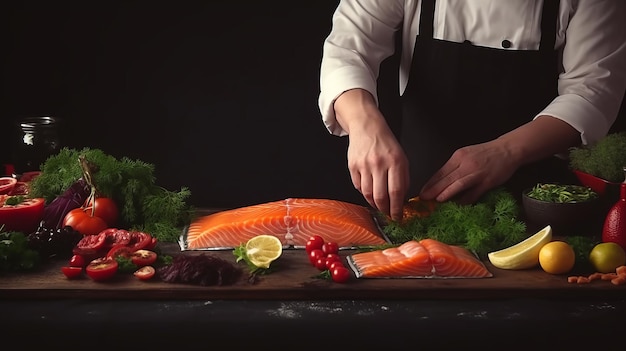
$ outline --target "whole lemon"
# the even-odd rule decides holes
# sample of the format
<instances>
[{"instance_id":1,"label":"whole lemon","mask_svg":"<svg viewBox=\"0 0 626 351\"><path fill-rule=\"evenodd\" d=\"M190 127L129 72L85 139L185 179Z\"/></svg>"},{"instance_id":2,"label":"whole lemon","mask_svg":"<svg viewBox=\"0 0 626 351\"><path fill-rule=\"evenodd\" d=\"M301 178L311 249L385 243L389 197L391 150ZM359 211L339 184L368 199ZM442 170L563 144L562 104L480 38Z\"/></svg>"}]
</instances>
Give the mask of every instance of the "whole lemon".
<instances>
[{"instance_id":1,"label":"whole lemon","mask_svg":"<svg viewBox=\"0 0 626 351\"><path fill-rule=\"evenodd\" d=\"M539 262L542 269L546 272L552 274L564 274L572 270L575 264L575 253L573 247L569 244L563 241L552 241L542 246L539 252Z\"/></svg>"},{"instance_id":2,"label":"whole lemon","mask_svg":"<svg viewBox=\"0 0 626 351\"><path fill-rule=\"evenodd\" d=\"M612 242L603 242L594 246L589 255L589 261L598 272L607 273L615 272L616 268L626 264L626 253L622 247L616 243Z\"/></svg>"}]
</instances>

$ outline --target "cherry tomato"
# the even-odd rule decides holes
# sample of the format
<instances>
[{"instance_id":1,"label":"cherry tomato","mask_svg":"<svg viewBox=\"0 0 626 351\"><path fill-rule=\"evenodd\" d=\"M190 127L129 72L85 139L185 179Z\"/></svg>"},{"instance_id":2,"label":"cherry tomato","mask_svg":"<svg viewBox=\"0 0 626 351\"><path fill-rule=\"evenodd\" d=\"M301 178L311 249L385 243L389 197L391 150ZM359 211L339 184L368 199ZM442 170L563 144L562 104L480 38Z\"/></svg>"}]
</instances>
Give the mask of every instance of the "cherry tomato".
<instances>
[{"instance_id":1,"label":"cherry tomato","mask_svg":"<svg viewBox=\"0 0 626 351\"><path fill-rule=\"evenodd\" d=\"M145 249L150 245L152 244L152 236L149 234L144 232L136 231L132 231L130 232L131 236L131 239L129 245L133 251L144 249Z\"/></svg>"},{"instance_id":2,"label":"cherry tomato","mask_svg":"<svg viewBox=\"0 0 626 351\"><path fill-rule=\"evenodd\" d=\"M37 230L39 224L43 218L45 202L44 198L28 198L14 205L6 204L7 201L12 202L9 200L18 200L10 195L0 195L0 225L4 225L3 231L17 231L25 234L29 234Z\"/></svg>"},{"instance_id":3,"label":"cherry tomato","mask_svg":"<svg viewBox=\"0 0 626 351\"><path fill-rule=\"evenodd\" d=\"M344 267L344 264L340 261L332 261L328 267L328 270L332 272L332 269L333 271L335 267Z\"/></svg>"},{"instance_id":4,"label":"cherry tomato","mask_svg":"<svg viewBox=\"0 0 626 351\"><path fill-rule=\"evenodd\" d=\"M306 243L305 248L306 252L309 253L313 250L316 249L322 249L322 245L324 244L324 240L321 236L317 235L312 235Z\"/></svg>"},{"instance_id":5,"label":"cherry tomato","mask_svg":"<svg viewBox=\"0 0 626 351\"><path fill-rule=\"evenodd\" d=\"M96 216L92 216L92 210L78 207L68 212L64 218L63 222L63 226L71 226L75 230L84 235L95 235L108 228L107 223L101 218Z\"/></svg>"},{"instance_id":6,"label":"cherry tomato","mask_svg":"<svg viewBox=\"0 0 626 351\"><path fill-rule=\"evenodd\" d=\"M130 258L133 252L129 247L124 244L116 244L109 250L106 256L114 259L120 256L127 258Z\"/></svg>"},{"instance_id":7,"label":"cherry tomato","mask_svg":"<svg viewBox=\"0 0 626 351\"><path fill-rule=\"evenodd\" d=\"M85 266L86 262L85 258L81 255L79 254L75 254L73 255L72 255L69 261L69 265L72 267L83 267Z\"/></svg>"},{"instance_id":8,"label":"cherry tomato","mask_svg":"<svg viewBox=\"0 0 626 351\"><path fill-rule=\"evenodd\" d=\"M314 264L314 265L318 270L323 271L327 269L326 262L326 258L322 256L323 257L319 257Z\"/></svg>"},{"instance_id":9,"label":"cherry tomato","mask_svg":"<svg viewBox=\"0 0 626 351\"><path fill-rule=\"evenodd\" d=\"M332 254L327 254L325 257L325 266L327 269L330 268L331 263L335 262L336 261L340 261L341 259L341 258L338 254L330 253Z\"/></svg>"},{"instance_id":10,"label":"cherry tomato","mask_svg":"<svg viewBox=\"0 0 626 351\"><path fill-rule=\"evenodd\" d=\"M325 242L322 246L322 251L327 255L332 253L334 254L338 254L339 250L338 244L335 242Z\"/></svg>"},{"instance_id":11,"label":"cherry tomato","mask_svg":"<svg viewBox=\"0 0 626 351\"><path fill-rule=\"evenodd\" d=\"M88 276L92 279L96 281L100 281L107 280L113 277L116 273L118 269L118 262L114 259L110 257L103 257L92 260L85 269Z\"/></svg>"},{"instance_id":12,"label":"cherry tomato","mask_svg":"<svg viewBox=\"0 0 626 351\"><path fill-rule=\"evenodd\" d=\"M339 283L343 283L347 281L348 280L350 276L350 272L346 267L342 266L336 266L330 271L332 280L335 282Z\"/></svg>"},{"instance_id":13,"label":"cherry tomato","mask_svg":"<svg viewBox=\"0 0 626 351\"><path fill-rule=\"evenodd\" d=\"M145 266L153 264L157 259L157 254L152 251L144 249L134 251L131 255L131 259L132 263L138 266Z\"/></svg>"},{"instance_id":14,"label":"cherry tomato","mask_svg":"<svg viewBox=\"0 0 626 351\"><path fill-rule=\"evenodd\" d=\"M93 206L94 216L101 218L106 222L109 227L113 227L117 225L118 220L119 216L119 211L116 203L112 199L105 197L95 197L95 199L91 199L87 204L85 208L90 212Z\"/></svg>"},{"instance_id":15,"label":"cherry tomato","mask_svg":"<svg viewBox=\"0 0 626 351\"><path fill-rule=\"evenodd\" d=\"M155 275L156 271L154 267L148 265L140 268L133 273L135 277L136 277L141 280L146 280L150 279Z\"/></svg>"},{"instance_id":16,"label":"cherry tomato","mask_svg":"<svg viewBox=\"0 0 626 351\"><path fill-rule=\"evenodd\" d=\"M318 258L325 258L326 255L324 253L321 249L313 249L308 255L310 263L313 265L315 265Z\"/></svg>"},{"instance_id":17,"label":"cherry tomato","mask_svg":"<svg viewBox=\"0 0 626 351\"><path fill-rule=\"evenodd\" d=\"M61 269L62 273L69 279L73 279L78 277L82 275L83 268L78 266L65 266L61 267Z\"/></svg>"}]
</instances>

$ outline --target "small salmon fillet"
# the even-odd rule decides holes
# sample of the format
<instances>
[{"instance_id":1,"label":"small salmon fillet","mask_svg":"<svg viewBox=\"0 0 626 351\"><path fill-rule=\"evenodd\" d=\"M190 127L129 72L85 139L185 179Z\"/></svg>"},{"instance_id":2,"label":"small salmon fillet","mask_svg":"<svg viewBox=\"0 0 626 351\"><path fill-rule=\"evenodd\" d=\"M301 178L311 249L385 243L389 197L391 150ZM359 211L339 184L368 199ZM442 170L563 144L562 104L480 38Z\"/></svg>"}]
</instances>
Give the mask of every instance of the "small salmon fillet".
<instances>
[{"instance_id":1,"label":"small salmon fillet","mask_svg":"<svg viewBox=\"0 0 626 351\"><path fill-rule=\"evenodd\" d=\"M397 247L379 250L358 253L348 256L348 261L358 277L372 278L433 277L460 278L479 278L492 277L492 273L488 271L483 263L468 250L459 246L449 245L433 239L425 239L418 241L410 240Z\"/></svg>"},{"instance_id":2,"label":"small salmon fillet","mask_svg":"<svg viewBox=\"0 0 626 351\"><path fill-rule=\"evenodd\" d=\"M327 241L335 242L342 248L369 245L381 245L387 243L368 208L362 206L337 200L324 199L289 198L287 199L222 211L198 218L191 223L187 229L185 241L187 249L233 248L258 235L274 235L280 239L284 247L304 247L311 235L320 235Z\"/></svg>"}]
</instances>

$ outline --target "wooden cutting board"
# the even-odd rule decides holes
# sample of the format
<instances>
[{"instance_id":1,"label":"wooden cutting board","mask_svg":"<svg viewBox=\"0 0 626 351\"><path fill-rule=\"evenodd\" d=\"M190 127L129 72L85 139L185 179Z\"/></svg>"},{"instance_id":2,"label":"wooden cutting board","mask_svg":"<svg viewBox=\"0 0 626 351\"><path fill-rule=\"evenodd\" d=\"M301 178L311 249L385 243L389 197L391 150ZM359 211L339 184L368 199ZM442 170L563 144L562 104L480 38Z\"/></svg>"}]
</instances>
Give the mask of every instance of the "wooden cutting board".
<instances>
[{"instance_id":1,"label":"wooden cutting board","mask_svg":"<svg viewBox=\"0 0 626 351\"><path fill-rule=\"evenodd\" d=\"M76 280L67 280L59 268L67 264L66 260L50 262L36 272L16 273L0 276L0 299L64 299L68 298L93 299L194 299L212 300L221 299L271 299L275 300L288 299L478 299L539 298L623 298L626 293L626 285L616 286L607 281L595 281L589 284L572 284L567 282L567 276L550 275L538 268L520 271L500 270L485 262L494 277L475 279L372 279L354 278L343 284L317 278L319 271L310 265L304 250L285 250L279 260L273 263L274 272L263 276L254 284L248 282L246 266L242 263L236 263L231 250L204 252L233 262L244 270L244 274L236 284L228 286L201 286L165 283L156 279L149 281L140 281L130 274L119 274L108 282L95 282L86 277ZM160 244L164 253L172 255L185 254L195 255L203 252L181 252L176 244ZM345 257L353 251L340 251L341 256Z\"/></svg>"}]
</instances>

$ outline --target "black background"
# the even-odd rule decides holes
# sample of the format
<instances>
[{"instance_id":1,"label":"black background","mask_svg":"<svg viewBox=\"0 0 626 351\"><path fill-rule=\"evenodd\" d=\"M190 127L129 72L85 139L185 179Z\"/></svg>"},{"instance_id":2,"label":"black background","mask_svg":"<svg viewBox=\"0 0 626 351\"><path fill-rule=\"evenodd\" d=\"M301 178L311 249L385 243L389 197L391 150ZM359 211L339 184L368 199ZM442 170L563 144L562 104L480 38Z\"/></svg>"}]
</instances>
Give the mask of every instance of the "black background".
<instances>
[{"instance_id":1,"label":"black background","mask_svg":"<svg viewBox=\"0 0 626 351\"><path fill-rule=\"evenodd\" d=\"M332 14L338 1L259 2L251 1L172 2L127 1L123 2L17 2L3 6L4 26L2 80L0 112L4 122L25 116L50 115L63 119L62 146L99 148L117 157L125 156L155 164L157 183L173 191L187 185L192 193L191 202L198 206L233 207L290 197L328 197L364 203L350 182L346 161L347 139L330 135L323 125L317 104L322 43L330 30ZM3 150L12 150L7 128L3 127ZM0 159L8 163L10 152L3 151Z\"/></svg>"},{"instance_id":2,"label":"black background","mask_svg":"<svg viewBox=\"0 0 626 351\"><path fill-rule=\"evenodd\" d=\"M0 11L1 34L0 155L1 163L10 162L12 142L7 124L19 117L49 115L63 119L61 145L74 148L98 148L117 157L125 156L155 164L157 184L172 190L188 187L193 192L190 200L195 206L234 207L291 197L333 198L365 204L361 196L352 186L346 166L347 139L330 135L323 125L317 104L319 88L319 69L323 41L330 31L332 14L338 2L328 0L287 2L221 1L162 2L142 1L33 1L4 3ZM383 63L379 90L382 107L392 122L397 112L389 107L397 95L397 54Z\"/></svg>"}]
</instances>

